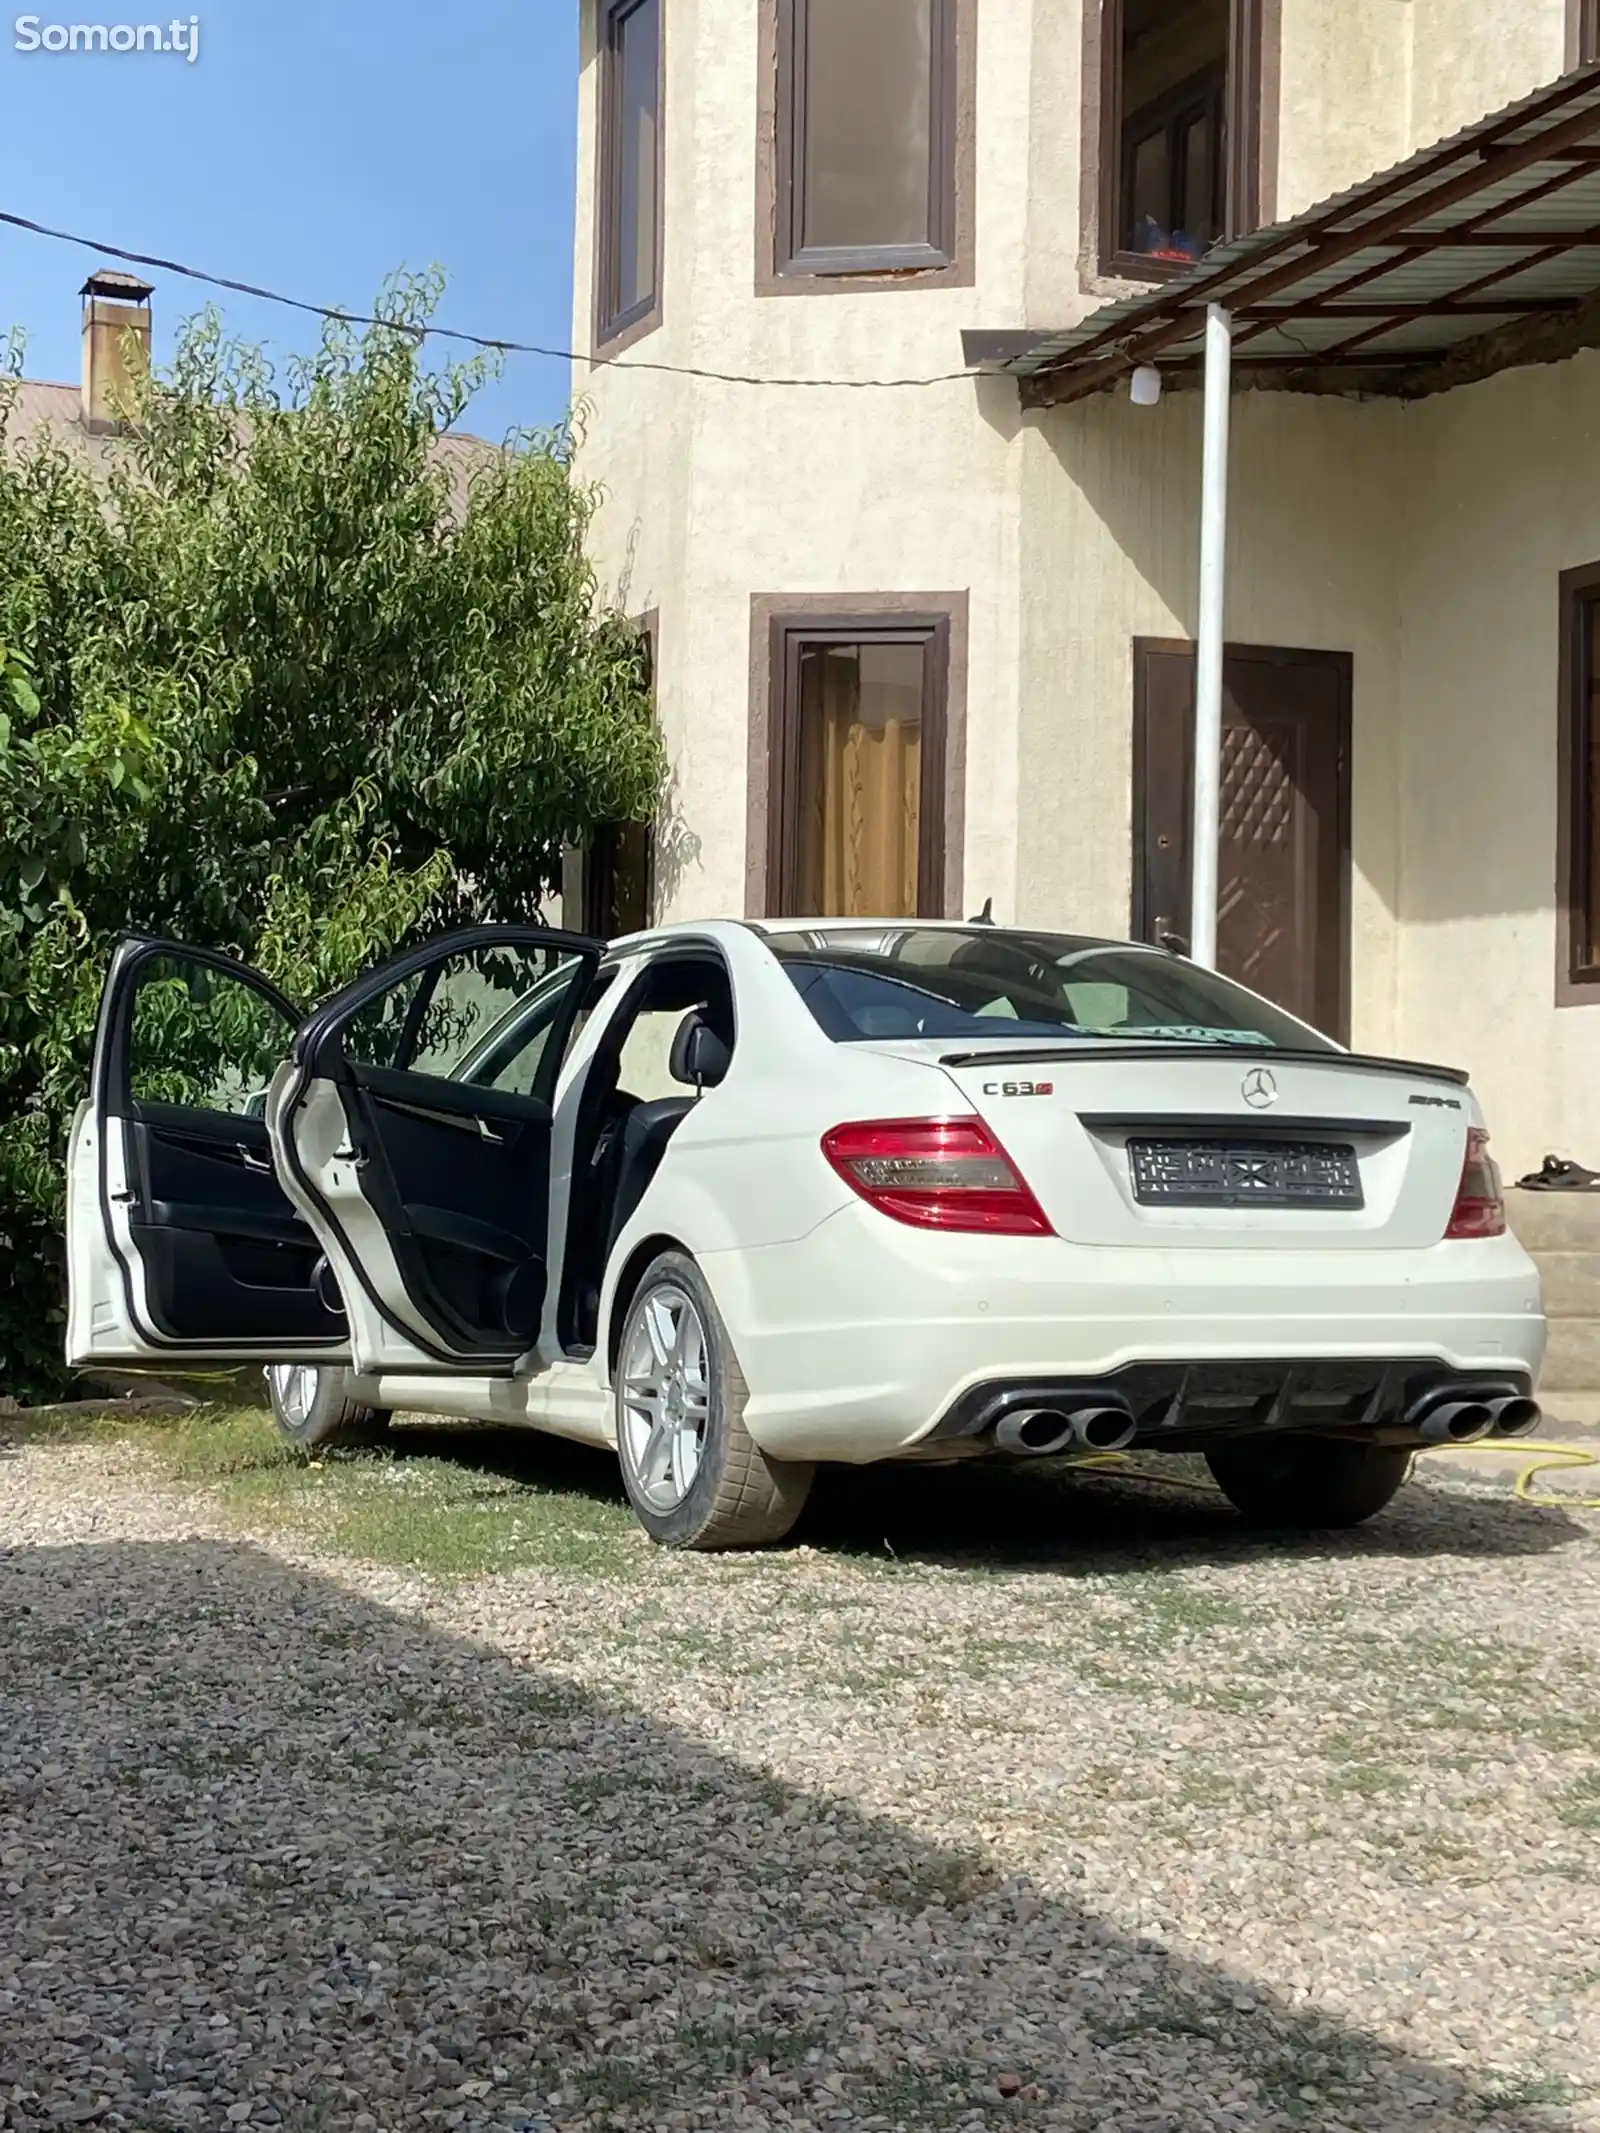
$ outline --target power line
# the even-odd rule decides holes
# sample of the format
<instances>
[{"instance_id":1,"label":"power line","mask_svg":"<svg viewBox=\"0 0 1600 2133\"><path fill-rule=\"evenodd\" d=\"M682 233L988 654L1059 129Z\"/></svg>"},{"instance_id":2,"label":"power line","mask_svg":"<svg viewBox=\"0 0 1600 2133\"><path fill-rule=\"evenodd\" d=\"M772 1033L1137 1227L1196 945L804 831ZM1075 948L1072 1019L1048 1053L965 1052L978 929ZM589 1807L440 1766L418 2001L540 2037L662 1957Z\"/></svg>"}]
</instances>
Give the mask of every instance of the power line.
<instances>
[{"instance_id":1,"label":"power line","mask_svg":"<svg viewBox=\"0 0 1600 2133\"><path fill-rule=\"evenodd\" d=\"M976 373L964 369L929 376L893 378L770 377L628 357L608 358L439 326L399 327L394 321L311 302L233 278L212 274L184 264L55 229L0 209L0 224L133 264L147 267L335 322L358 326L378 326L411 333L417 339L441 339L497 353L530 355L586 365L591 369L638 370L738 385L875 390L922 388L971 379Z\"/></svg>"}]
</instances>

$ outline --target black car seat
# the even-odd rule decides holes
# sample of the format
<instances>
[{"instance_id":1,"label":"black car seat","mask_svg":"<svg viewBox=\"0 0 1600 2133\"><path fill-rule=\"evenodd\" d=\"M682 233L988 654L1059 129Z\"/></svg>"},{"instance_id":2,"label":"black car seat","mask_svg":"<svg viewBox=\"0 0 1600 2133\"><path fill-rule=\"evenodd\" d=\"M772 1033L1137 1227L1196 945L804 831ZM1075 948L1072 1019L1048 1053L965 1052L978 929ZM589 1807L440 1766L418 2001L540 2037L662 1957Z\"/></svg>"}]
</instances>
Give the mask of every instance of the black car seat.
<instances>
[{"instance_id":1,"label":"black car seat","mask_svg":"<svg viewBox=\"0 0 1600 2133\"><path fill-rule=\"evenodd\" d=\"M1007 941L981 937L964 944L950 958L948 970L964 988L969 983L986 989L992 986L1022 1019L1052 1019L1070 1026L1077 1022L1071 1004L1049 967L1028 951Z\"/></svg>"},{"instance_id":2,"label":"black car seat","mask_svg":"<svg viewBox=\"0 0 1600 2133\"><path fill-rule=\"evenodd\" d=\"M615 1242L642 1199L659 1166L673 1133L693 1107L701 1090L718 1085L726 1075L732 1056L731 1031L726 1034L714 1024L724 1019L705 1007L697 1007L686 1013L675 1034L669 1057L669 1071L673 1079L695 1090L695 1094L640 1102L631 1110L619 1136L603 1265L608 1261Z\"/></svg>"}]
</instances>

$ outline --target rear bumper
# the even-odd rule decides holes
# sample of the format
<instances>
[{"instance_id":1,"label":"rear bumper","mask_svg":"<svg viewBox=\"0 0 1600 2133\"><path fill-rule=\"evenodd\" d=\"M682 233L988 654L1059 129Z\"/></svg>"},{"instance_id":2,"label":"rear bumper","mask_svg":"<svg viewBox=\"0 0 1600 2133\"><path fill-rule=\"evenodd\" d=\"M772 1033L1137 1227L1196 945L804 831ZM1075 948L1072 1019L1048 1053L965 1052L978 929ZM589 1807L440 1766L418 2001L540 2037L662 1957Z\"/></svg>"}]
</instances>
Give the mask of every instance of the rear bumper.
<instances>
[{"instance_id":1,"label":"rear bumper","mask_svg":"<svg viewBox=\"0 0 1600 2133\"><path fill-rule=\"evenodd\" d=\"M1443 1242L1424 1251L1181 1251L1077 1247L1056 1238L958 1237L913 1230L852 1205L796 1243L703 1259L751 1388L746 1424L773 1457L869 1462L962 1436L975 1402L1012 1388L1104 1381L1120 1373L1150 1372L1151 1406L1189 1372L1191 1391L1217 1397L1243 1368L1274 1378L1298 1362L1308 1398L1368 1395L1388 1365L1404 1380L1417 1372L1506 1380L1519 1392L1536 1384L1546 1339L1536 1268L1513 1238Z\"/></svg>"},{"instance_id":2,"label":"rear bumper","mask_svg":"<svg viewBox=\"0 0 1600 2133\"><path fill-rule=\"evenodd\" d=\"M1388 1430L1415 1441L1414 1422L1421 1413L1447 1398L1477 1403L1528 1398L1534 1389L1531 1373L1517 1366L1462 1370L1423 1355L1406 1357L1298 1357L1136 1363L1096 1377L1005 1378L974 1386L959 1397L920 1442L926 1447L986 1443L1003 1418L1037 1409L1049 1414L1102 1405L1125 1410L1135 1433L1127 1440L1142 1449L1193 1451L1231 1437L1281 1430Z\"/></svg>"}]
</instances>

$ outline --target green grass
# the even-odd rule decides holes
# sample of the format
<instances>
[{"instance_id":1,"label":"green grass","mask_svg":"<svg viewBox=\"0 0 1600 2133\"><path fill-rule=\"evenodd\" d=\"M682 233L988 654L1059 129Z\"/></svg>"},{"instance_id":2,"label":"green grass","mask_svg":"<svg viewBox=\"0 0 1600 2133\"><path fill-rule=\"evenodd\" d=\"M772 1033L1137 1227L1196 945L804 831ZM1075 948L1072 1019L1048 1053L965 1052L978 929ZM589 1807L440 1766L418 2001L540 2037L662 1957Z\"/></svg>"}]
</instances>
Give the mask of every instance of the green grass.
<instances>
[{"instance_id":1,"label":"green grass","mask_svg":"<svg viewBox=\"0 0 1600 2133\"><path fill-rule=\"evenodd\" d=\"M1519 2110L1537 2106L1568 2106L1578 2101L1584 2092L1564 2076L1549 2074L1531 2074L1525 2078L1498 2087L1484 2094L1483 2103L1491 2111Z\"/></svg>"},{"instance_id":2,"label":"green grass","mask_svg":"<svg viewBox=\"0 0 1600 2133\"><path fill-rule=\"evenodd\" d=\"M68 1408L5 1419L0 1425L15 1441L123 1443L141 1452L163 1478L180 1487L206 1489L245 1523L303 1530L336 1553L440 1576L470 1577L525 1568L547 1568L598 1577L629 1577L644 1569L649 1550L624 1504L594 1483L608 1478L602 1464L542 1438L506 1437L495 1441L493 1464L443 1455L443 1433L398 1431L391 1447L375 1453L331 1453L309 1458L278 1440L268 1411L252 1407L202 1407L165 1414L90 1414Z\"/></svg>"},{"instance_id":3,"label":"green grass","mask_svg":"<svg viewBox=\"0 0 1600 2133\"><path fill-rule=\"evenodd\" d=\"M1559 1804L1559 1816L1563 1823L1586 1834L1600 1834L1600 1772L1588 1772L1566 1791Z\"/></svg>"}]
</instances>

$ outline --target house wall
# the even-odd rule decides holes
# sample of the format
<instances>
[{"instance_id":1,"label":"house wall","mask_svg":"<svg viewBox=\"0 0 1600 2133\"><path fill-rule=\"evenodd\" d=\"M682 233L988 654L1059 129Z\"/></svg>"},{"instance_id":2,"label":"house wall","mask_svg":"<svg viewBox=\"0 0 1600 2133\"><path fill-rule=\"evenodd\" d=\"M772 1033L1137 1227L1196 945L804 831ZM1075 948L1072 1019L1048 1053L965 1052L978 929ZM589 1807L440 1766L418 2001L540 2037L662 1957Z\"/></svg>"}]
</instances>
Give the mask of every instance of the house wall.
<instances>
[{"instance_id":1,"label":"house wall","mask_svg":"<svg viewBox=\"0 0 1600 2133\"><path fill-rule=\"evenodd\" d=\"M983 739L969 754L966 872L1009 894L1016 799L1017 532L1022 460L1014 385L961 378L915 387L745 385L662 375L630 362L699 366L764 378L931 379L962 371L961 329L1022 324L1033 302L1053 316L1076 282L1075 250L1061 243L1062 217L1077 214L1079 39L1062 37L1052 0L980 0L976 21L975 281L972 287L756 294L758 6L678 0L665 9L664 321L617 364L578 382L589 403L578 469L606 491L589 544L602 585L631 613L657 610L657 704L674 780L658 883L661 916L693 916L744 909L752 596L958 591L968 594L970 702ZM592 344L595 6L585 0L575 298L576 346Z\"/></svg>"},{"instance_id":2,"label":"house wall","mask_svg":"<svg viewBox=\"0 0 1600 2133\"><path fill-rule=\"evenodd\" d=\"M1337 0L1282 0L1280 28L1277 216L1291 216L1436 143L1559 77L1565 66L1566 0Z\"/></svg>"},{"instance_id":3,"label":"house wall","mask_svg":"<svg viewBox=\"0 0 1600 2133\"><path fill-rule=\"evenodd\" d=\"M1566 66L1566 0L1493 0L1492 9L1481 0L1406 0L1413 24L1410 75L1410 135L1407 154L1451 135L1558 77Z\"/></svg>"},{"instance_id":4,"label":"house wall","mask_svg":"<svg viewBox=\"0 0 1600 2133\"><path fill-rule=\"evenodd\" d=\"M1131 906L1133 638L1194 636L1198 569L1200 398L1184 392L1143 411L1116 395L1031 416L1023 503L1021 699L1015 917L1031 922L1125 933ZM1233 403L1227 632L1230 641L1352 653L1352 1030L1356 1044L1387 1048L1395 1030L1398 731L1398 525L1387 505L1400 410L1283 394L1243 393Z\"/></svg>"},{"instance_id":5,"label":"house wall","mask_svg":"<svg viewBox=\"0 0 1600 2133\"><path fill-rule=\"evenodd\" d=\"M1141 412L1122 395L1024 416L1009 380L966 380L891 390L717 383L616 365L593 376L580 470L607 488L590 545L602 582L631 613L657 610L658 702L674 778L658 870L658 915L688 917L745 909L753 595L968 594L967 771L960 873L964 909L992 896L999 917L1121 931L1130 902L1132 639L1194 634L1199 459L1199 397L1183 392ZM1244 392L1234 402L1228 632L1231 640L1350 652L1353 659L1353 1040L1369 1048L1452 1057L1473 1068L1508 1168L1525 1169L1550 1147L1600 1161L1600 1010L1553 1007L1556 583L1561 568L1600 558L1600 504L1587 477L1599 356L1404 407ZM757 4L675 0L665 11L664 322L628 358L777 377L928 378L959 369L961 328L1066 323L1102 299L1085 288L1078 254L1083 24L1056 0L978 0L975 283L970 288L756 295ZM1496 0L1492 35L1469 0L1283 0L1280 212L1291 212L1561 71L1562 0ZM585 0L575 346L591 342L594 8Z\"/></svg>"},{"instance_id":6,"label":"house wall","mask_svg":"<svg viewBox=\"0 0 1600 2133\"><path fill-rule=\"evenodd\" d=\"M1352 654L1352 1040L1359 1047L1468 1066L1508 1174L1521 1174L1550 1150L1600 1160L1600 1007L1555 1005L1559 573L1600 559L1600 498L1587 471L1600 440L1600 352L1405 405L1246 392L1233 402L1228 568L1228 639ZM1022 509L1021 696L1014 902L996 909L1030 923L1124 930L1131 900L1132 639L1194 636L1200 447L1198 395L1178 394L1143 412L1112 396L1028 418Z\"/></svg>"},{"instance_id":7,"label":"house wall","mask_svg":"<svg viewBox=\"0 0 1600 2133\"><path fill-rule=\"evenodd\" d=\"M1600 559L1600 496L1589 473L1600 438L1600 355L1589 351L1563 364L1511 372L1407 410L1402 554L1400 932L1398 1044L1402 1050L1451 1051L1472 1070L1503 1160L1519 1174L1552 1150L1600 1167L1600 1006L1554 1006L1559 572Z\"/></svg>"}]
</instances>

